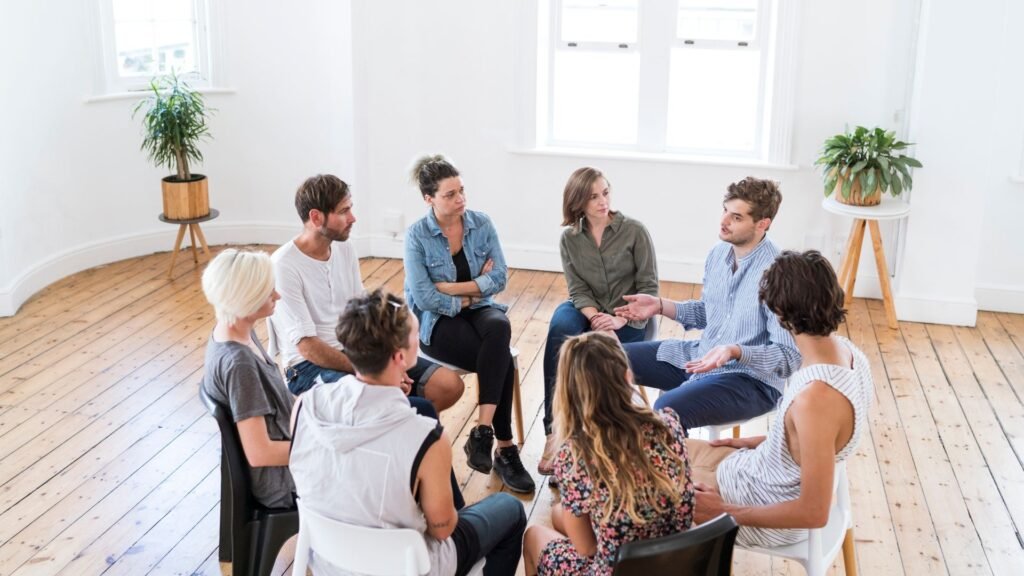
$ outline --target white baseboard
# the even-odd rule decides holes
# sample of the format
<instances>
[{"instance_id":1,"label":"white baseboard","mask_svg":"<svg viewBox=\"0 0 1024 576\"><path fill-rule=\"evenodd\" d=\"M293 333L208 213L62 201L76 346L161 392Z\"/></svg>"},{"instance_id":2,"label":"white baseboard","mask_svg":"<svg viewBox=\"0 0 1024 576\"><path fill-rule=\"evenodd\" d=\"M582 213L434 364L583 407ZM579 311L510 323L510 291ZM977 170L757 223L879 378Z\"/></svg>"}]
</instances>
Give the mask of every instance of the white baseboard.
<instances>
[{"instance_id":1,"label":"white baseboard","mask_svg":"<svg viewBox=\"0 0 1024 576\"><path fill-rule=\"evenodd\" d=\"M1024 286L983 284L976 287L975 293L979 309L988 311L1024 314Z\"/></svg>"},{"instance_id":2,"label":"white baseboard","mask_svg":"<svg viewBox=\"0 0 1024 576\"><path fill-rule=\"evenodd\" d=\"M37 263L19 274L7 286L0 288L0 316L13 316L24 302L34 294L52 283L71 274L103 264L163 251L169 251L173 246L177 230L173 227L167 226L162 228L136 234L118 236L73 247L53 255ZM204 234L209 244L214 245L237 243L242 244L257 243L280 244L294 237L300 230L298 226L263 222L248 222L226 223L209 222L203 225Z\"/></svg>"},{"instance_id":3,"label":"white baseboard","mask_svg":"<svg viewBox=\"0 0 1024 576\"><path fill-rule=\"evenodd\" d=\"M976 326L978 303L973 299L938 299L931 297L898 294L893 297L897 318L902 321L918 322L962 326Z\"/></svg>"}]
</instances>

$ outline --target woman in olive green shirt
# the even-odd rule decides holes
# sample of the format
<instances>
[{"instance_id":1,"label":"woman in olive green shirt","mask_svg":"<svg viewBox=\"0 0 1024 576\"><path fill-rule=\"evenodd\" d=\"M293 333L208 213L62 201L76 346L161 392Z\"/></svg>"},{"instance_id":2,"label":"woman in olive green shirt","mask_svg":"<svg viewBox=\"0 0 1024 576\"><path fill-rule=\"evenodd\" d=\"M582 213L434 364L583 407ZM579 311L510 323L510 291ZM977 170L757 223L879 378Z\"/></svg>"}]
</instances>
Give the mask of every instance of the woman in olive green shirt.
<instances>
[{"instance_id":1,"label":"woman in olive green shirt","mask_svg":"<svg viewBox=\"0 0 1024 576\"><path fill-rule=\"evenodd\" d=\"M548 441L538 469L541 474L551 475L554 444L552 433L552 402L559 349L566 338L589 331L603 331L615 334L622 343L643 340L647 321L629 322L614 315L613 309L626 303L621 296L628 294L659 294L655 252L649 233L641 223L611 209L610 185L602 173L595 168L585 167L574 171L566 184L563 197L563 226L567 226L561 237L560 251L570 299L557 308L550 322L544 358L545 400L544 426Z\"/></svg>"}]
</instances>

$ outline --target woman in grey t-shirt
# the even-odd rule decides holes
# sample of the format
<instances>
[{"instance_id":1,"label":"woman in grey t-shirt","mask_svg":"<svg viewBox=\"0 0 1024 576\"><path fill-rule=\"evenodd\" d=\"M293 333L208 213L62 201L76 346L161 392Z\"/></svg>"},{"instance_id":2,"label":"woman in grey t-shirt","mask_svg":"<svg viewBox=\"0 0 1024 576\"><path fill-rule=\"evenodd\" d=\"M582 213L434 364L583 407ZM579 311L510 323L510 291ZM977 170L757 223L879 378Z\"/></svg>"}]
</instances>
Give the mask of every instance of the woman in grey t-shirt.
<instances>
[{"instance_id":1,"label":"woman in grey t-shirt","mask_svg":"<svg viewBox=\"0 0 1024 576\"><path fill-rule=\"evenodd\" d=\"M268 507L294 507L294 484L287 466L291 442L289 423L293 400L273 360L266 354L253 329L256 322L271 315L280 296L274 289L274 279L271 260L266 253L228 249L219 254L208 266L203 275L202 282L204 293L216 312L217 322L208 342L202 387L209 396L229 410L236 424L244 453L251 468L252 490L257 501Z\"/></svg>"}]
</instances>

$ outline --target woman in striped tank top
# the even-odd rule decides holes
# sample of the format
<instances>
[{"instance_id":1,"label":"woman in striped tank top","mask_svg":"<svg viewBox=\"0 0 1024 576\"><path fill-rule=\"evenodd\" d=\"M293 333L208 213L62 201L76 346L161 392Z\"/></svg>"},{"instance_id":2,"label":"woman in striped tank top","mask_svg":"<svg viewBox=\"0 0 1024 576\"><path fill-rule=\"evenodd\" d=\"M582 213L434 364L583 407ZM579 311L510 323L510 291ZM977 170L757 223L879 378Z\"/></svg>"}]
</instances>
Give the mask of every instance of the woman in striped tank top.
<instances>
[{"instance_id":1,"label":"woman in striped tank top","mask_svg":"<svg viewBox=\"0 0 1024 576\"><path fill-rule=\"evenodd\" d=\"M784 251L762 277L759 297L779 319L780 324L792 333L802 356L802 367L790 377L767 436L711 441L687 440L697 491L695 521L703 522L727 511L741 525L737 541L745 545L770 547L791 544L807 538L807 529L826 525L832 498L834 466L852 454L866 429L873 393L871 374L867 359L848 339L832 334L844 319L843 294L830 263L816 250L803 253Z\"/></svg>"}]
</instances>

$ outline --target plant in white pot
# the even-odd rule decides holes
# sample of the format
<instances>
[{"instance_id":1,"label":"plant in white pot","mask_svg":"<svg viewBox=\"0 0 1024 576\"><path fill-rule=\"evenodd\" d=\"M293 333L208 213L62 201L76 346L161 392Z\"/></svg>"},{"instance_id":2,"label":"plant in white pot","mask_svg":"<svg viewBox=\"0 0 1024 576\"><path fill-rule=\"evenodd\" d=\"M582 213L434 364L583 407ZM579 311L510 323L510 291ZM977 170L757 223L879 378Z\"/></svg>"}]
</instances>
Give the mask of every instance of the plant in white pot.
<instances>
[{"instance_id":1,"label":"plant in white pot","mask_svg":"<svg viewBox=\"0 0 1024 576\"><path fill-rule=\"evenodd\" d=\"M141 148L158 167L163 166L175 170L176 174L163 178L162 183L164 214L168 219L177 220L200 218L209 214L208 186L206 176L190 172L190 162L200 162L204 159L199 147L200 142L210 137L206 121L208 116L213 110L207 108L201 94L194 90L182 79L173 73L167 76L155 78L150 83L151 94L135 106L132 114L133 118L141 110L146 110L143 119L143 131L144 137Z\"/></svg>"},{"instance_id":2,"label":"plant in white pot","mask_svg":"<svg viewBox=\"0 0 1024 576\"><path fill-rule=\"evenodd\" d=\"M815 165L823 166L825 180L824 193L827 198L835 191L837 201L845 204L865 206L878 205L881 201L881 195L888 190L894 197L901 194L903 190L909 191L913 184L910 169L923 167L919 161L902 153L910 144L896 139L894 132L875 127L872 131L859 125L853 132L847 131L826 140L820 157L816 160Z\"/></svg>"}]
</instances>

